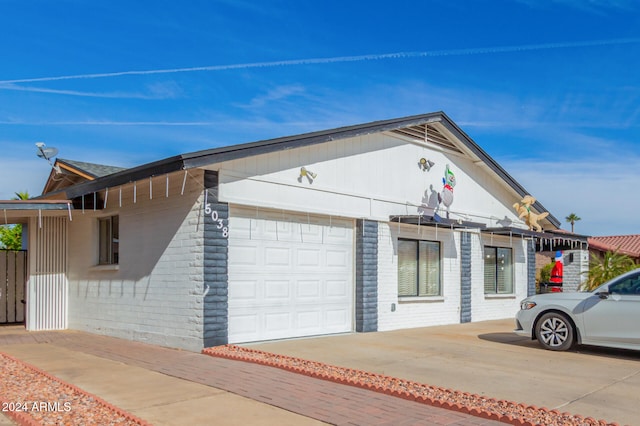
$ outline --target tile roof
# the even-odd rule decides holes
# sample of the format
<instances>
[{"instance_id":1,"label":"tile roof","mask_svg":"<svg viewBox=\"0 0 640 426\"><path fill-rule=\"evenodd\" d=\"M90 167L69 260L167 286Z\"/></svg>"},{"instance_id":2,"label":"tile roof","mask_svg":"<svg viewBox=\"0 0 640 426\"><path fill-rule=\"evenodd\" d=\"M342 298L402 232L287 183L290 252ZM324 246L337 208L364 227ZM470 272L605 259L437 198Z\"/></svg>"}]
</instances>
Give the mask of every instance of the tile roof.
<instances>
[{"instance_id":1,"label":"tile roof","mask_svg":"<svg viewBox=\"0 0 640 426\"><path fill-rule=\"evenodd\" d=\"M592 237L588 239L589 246L591 248L603 251L617 251L622 254L640 258L640 237L639 233L634 235L607 236L599 237Z\"/></svg>"}]
</instances>

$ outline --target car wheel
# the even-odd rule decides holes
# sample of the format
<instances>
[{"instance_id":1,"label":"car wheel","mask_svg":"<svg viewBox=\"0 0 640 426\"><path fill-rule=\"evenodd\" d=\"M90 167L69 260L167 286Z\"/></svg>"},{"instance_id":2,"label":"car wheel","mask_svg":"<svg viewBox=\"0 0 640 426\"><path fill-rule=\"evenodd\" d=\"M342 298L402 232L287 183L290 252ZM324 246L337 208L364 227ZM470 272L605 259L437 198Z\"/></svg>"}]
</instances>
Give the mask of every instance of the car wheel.
<instances>
[{"instance_id":1,"label":"car wheel","mask_svg":"<svg viewBox=\"0 0 640 426\"><path fill-rule=\"evenodd\" d=\"M574 345L574 328L570 320L562 314L550 312L543 315L538 321L536 327L536 336L540 344L546 349L557 351L568 350Z\"/></svg>"}]
</instances>

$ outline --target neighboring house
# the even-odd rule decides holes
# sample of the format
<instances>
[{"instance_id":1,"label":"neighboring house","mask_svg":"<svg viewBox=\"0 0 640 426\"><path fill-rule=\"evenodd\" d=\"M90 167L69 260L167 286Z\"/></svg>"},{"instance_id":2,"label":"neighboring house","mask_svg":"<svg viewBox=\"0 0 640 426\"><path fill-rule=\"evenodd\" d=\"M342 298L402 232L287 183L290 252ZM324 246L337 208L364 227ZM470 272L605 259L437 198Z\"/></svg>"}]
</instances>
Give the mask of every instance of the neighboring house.
<instances>
[{"instance_id":1,"label":"neighboring house","mask_svg":"<svg viewBox=\"0 0 640 426\"><path fill-rule=\"evenodd\" d=\"M632 258L635 262L640 264L640 235L634 235L605 236L599 237L590 237L588 240L590 253L596 256L602 257L608 251L626 255Z\"/></svg>"},{"instance_id":2,"label":"neighboring house","mask_svg":"<svg viewBox=\"0 0 640 426\"><path fill-rule=\"evenodd\" d=\"M544 232L529 231L512 206L528 192L442 112L432 113L184 154L102 176L52 183L59 176L54 171L43 195L12 210L1 204L12 219L29 223L30 276L27 294L27 329L71 328L192 350L214 345L349 332L367 332L505 318L515 315L521 299L535 292L535 253L587 249L587 237L559 232L559 221L550 214L541 222ZM60 159L56 164L76 165L75 176L90 167ZM547 212L538 201L530 211ZM43 210L48 202L58 210Z\"/></svg>"}]
</instances>

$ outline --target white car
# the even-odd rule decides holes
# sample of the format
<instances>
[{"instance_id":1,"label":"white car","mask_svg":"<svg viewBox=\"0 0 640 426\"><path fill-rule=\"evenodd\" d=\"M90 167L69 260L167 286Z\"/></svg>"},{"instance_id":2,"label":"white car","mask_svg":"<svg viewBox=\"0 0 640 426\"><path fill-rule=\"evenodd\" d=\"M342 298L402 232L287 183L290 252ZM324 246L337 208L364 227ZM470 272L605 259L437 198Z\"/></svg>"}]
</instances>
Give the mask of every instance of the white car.
<instances>
[{"instance_id":1,"label":"white car","mask_svg":"<svg viewBox=\"0 0 640 426\"><path fill-rule=\"evenodd\" d=\"M558 351L570 349L576 344L592 345L605 347L640 350L640 268L619 276L602 285L594 291L586 292L570 292L541 294L528 297L521 302L521 308L516 317L516 334L538 340L544 348Z\"/></svg>"}]
</instances>

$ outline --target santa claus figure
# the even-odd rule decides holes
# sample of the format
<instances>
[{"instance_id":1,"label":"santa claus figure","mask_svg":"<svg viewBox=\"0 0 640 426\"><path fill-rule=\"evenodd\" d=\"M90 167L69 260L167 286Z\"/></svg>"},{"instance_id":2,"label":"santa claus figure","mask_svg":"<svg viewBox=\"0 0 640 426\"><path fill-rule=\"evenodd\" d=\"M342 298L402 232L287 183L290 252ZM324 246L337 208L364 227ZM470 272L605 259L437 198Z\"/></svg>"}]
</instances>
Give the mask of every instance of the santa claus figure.
<instances>
[{"instance_id":1,"label":"santa claus figure","mask_svg":"<svg viewBox=\"0 0 640 426\"><path fill-rule=\"evenodd\" d=\"M549 281L552 287L552 291L557 292L561 292L563 283L563 269L562 252L557 250L553 267L552 267L550 279Z\"/></svg>"}]
</instances>

